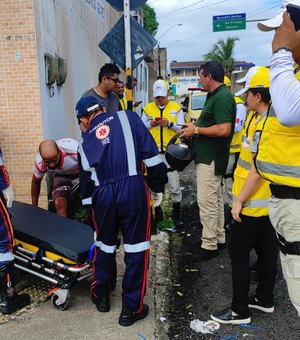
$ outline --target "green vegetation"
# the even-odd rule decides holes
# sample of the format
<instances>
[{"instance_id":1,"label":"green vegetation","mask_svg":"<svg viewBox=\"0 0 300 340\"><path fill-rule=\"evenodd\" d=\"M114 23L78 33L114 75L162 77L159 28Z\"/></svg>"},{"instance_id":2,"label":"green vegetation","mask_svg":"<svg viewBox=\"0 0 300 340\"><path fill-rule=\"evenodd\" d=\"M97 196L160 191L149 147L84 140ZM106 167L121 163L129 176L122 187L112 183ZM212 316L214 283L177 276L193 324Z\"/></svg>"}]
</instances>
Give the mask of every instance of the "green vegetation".
<instances>
[{"instance_id":1,"label":"green vegetation","mask_svg":"<svg viewBox=\"0 0 300 340\"><path fill-rule=\"evenodd\" d=\"M204 55L204 59L207 61L216 61L222 64L223 67L226 75L230 76L233 68L234 62L233 54L236 41L239 41L239 38L235 37L228 37L226 40L220 39L217 43L213 45L212 49L206 54Z\"/></svg>"},{"instance_id":2,"label":"green vegetation","mask_svg":"<svg viewBox=\"0 0 300 340\"><path fill-rule=\"evenodd\" d=\"M148 32L154 36L157 32L159 24L156 18L156 14L154 9L148 5L146 3L142 8L144 19L144 27Z\"/></svg>"}]
</instances>

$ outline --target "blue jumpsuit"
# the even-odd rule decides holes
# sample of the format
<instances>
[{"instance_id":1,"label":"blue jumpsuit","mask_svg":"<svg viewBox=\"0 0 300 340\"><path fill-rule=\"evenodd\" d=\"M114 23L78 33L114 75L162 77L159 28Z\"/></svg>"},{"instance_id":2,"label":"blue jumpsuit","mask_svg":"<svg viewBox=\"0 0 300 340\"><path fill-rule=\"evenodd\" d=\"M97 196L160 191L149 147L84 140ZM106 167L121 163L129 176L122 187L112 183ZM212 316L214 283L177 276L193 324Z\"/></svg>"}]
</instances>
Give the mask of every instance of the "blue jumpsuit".
<instances>
[{"instance_id":1,"label":"blue jumpsuit","mask_svg":"<svg viewBox=\"0 0 300 340\"><path fill-rule=\"evenodd\" d=\"M12 261L14 259L12 253L12 249L14 244L13 235L13 231L9 213L6 205L6 201L2 192L2 190L6 189L10 184L9 178L3 164L3 155L0 147L0 265L6 262Z\"/></svg>"},{"instance_id":2,"label":"blue jumpsuit","mask_svg":"<svg viewBox=\"0 0 300 340\"><path fill-rule=\"evenodd\" d=\"M109 293L109 284L114 274L115 255L118 232L120 228L123 234L126 270L123 279L122 306L138 313L142 308L143 298L146 292L147 274L149 263L150 233L150 202L149 191L143 176L144 163L147 167L148 183L153 192L163 192L164 185L167 181L167 169L160 156L154 140L138 116L130 111L120 111L116 113L102 113L94 117L88 130L84 133L79 148L80 181L83 204L92 204L92 217L97 236L95 241L94 270L94 280L91 290L95 298L100 298Z\"/></svg>"}]
</instances>

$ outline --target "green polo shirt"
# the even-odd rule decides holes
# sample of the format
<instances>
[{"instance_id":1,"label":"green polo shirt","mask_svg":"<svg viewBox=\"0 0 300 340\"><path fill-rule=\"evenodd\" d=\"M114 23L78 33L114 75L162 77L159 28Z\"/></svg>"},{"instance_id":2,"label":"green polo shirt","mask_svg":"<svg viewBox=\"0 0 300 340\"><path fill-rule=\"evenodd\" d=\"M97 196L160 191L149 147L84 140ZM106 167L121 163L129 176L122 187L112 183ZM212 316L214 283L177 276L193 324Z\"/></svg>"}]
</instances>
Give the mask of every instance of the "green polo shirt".
<instances>
[{"instance_id":1,"label":"green polo shirt","mask_svg":"<svg viewBox=\"0 0 300 340\"><path fill-rule=\"evenodd\" d=\"M231 123L232 127L230 136L226 137L209 137L200 135L193 138L193 143L195 150L195 163L202 163L210 165L213 160L215 163L215 175L221 175L225 174L228 162L230 145L234 130L236 115L236 104L233 95L228 90L225 85L221 85L213 91L208 93L206 101L200 116L195 124L199 127L208 127L216 124Z\"/></svg>"}]
</instances>

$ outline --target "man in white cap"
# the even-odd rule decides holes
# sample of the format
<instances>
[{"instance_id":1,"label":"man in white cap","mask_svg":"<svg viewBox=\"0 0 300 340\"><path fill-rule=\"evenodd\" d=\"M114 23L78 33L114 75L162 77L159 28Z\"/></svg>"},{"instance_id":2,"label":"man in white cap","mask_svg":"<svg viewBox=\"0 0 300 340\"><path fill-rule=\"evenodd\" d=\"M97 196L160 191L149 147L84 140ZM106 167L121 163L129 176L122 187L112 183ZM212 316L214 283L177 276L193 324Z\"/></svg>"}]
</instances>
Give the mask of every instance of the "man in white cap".
<instances>
[{"instance_id":1,"label":"man in white cap","mask_svg":"<svg viewBox=\"0 0 300 340\"><path fill-rule=\"evenodd\" d=\"M268 202L269 216L278 236L283 274L287 283L290 298L300 317L300 194L300 155L299 151L300 135L300 31L296 32L293 22L285 10L287 5L295 5L300 7L300 0L285 1L279 12L274 18L258 24L259 29L265 31L277 28L272 44L273 54L271 61L271 96L276 115L269 115L261 135L255 162L258 173L264 178L271 182L270 187L272 195Z\"/></svg>"},{"instance_id":2,"label":"man in white cap","mask_svg":"<svg viewBox=\"0 0 300 340\"><path fill-rule=\"evenodd\" d=\"M184 114L179 104L168 100L168 85L166 81L159 79L153 83L153 94L155 101L148 104L143 108L142 120L152 135L163 157L164 161L168 166L170 168L168 173L168 184L171 195L173 206L172 219L177 227L183 226L180 220L180 203L182 199L182 195L180 187L180 179L178 171L171 169L167 163L164 156L167 144L170 140L184 124ZM162 210L158 206L156 209L156 213L162 217Z\"/></svg>"}]
</instances>

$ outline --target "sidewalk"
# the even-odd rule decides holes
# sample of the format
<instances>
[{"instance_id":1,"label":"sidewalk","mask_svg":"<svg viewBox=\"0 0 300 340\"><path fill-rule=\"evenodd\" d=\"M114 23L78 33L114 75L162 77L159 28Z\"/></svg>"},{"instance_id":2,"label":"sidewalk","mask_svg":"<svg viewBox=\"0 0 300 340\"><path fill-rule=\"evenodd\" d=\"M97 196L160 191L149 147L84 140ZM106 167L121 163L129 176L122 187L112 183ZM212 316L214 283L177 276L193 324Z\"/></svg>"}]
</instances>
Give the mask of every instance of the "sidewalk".
<instances>
[{"instance_id":1,"label":"sidewalk","mask_svg":"<svg viewBox=\"0 0 300 340\"><path fill-rule=\"evenodd\" d=\"M166 294L169 283L169 267L168 234L161 231L158 235L153 236L151 243L151 247L150 266L148 274L148 288L144 302L148 304L150 309L149 314L144 320L140 320L130 327L123 327L118 324L118 320L121 308L121 290L122 276L124 268L123 257L123 250L117 255L118 269L118 277L116 290L111 293L111 310L107 313L101 313L97 311L95 306L91 301L89 290L91 279L82 281L70 290L71 296L69 308L65 311L59 311L54 308L50 300L38 302L36 296L41 292L35 292L33 288L29 289L33 301L30 307L3 319L0 319L1 337L10 340L20 339L25 340L42 340L71 339L75 340L80 339L99 340L136 340L162 340L166 339L167 323L160 321L160 317L164 315L165 303L167 303Z\"/></svg>"}]
</instances>

